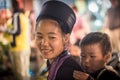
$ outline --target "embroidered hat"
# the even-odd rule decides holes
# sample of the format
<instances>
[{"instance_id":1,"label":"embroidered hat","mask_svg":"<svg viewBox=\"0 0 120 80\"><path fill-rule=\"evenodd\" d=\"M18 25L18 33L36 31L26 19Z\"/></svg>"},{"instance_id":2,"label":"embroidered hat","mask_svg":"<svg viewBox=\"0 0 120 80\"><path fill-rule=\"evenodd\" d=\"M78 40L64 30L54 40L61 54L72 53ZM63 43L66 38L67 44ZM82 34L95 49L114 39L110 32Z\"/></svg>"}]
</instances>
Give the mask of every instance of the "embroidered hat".
<instances>
[{"instance_id":1,"label":"embroidered hat","mask_svg":"<svg viewBox=\"0 0 120 80\"><path fill-rule=\"evenodd\" d=\"M71 8L66 4L60 1L55 1L57 0L53 1L48 1L43 4L41 11L37 19L37 23L38 22L42 19L51 19L55 20L60 24L61 30L65 33L71 33L74 23L75 25L76 17L72 9L73 8Z\"/></svg>"}]
</instances>

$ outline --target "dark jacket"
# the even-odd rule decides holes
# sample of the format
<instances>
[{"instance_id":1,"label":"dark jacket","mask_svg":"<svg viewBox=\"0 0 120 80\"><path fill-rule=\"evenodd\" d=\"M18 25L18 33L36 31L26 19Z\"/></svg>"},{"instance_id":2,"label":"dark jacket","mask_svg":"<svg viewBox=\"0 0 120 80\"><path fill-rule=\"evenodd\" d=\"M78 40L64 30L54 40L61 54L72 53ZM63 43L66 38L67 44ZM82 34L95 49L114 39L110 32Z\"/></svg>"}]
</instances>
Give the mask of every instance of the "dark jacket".
<instances>
[{"instance_id":1,"label":"dark jacket","mask_svg":"<svg viewBox=\"0 0 120 80\"><path fill-rule=\"evenodd\" d=\"M54 76L52 78L55 77L55 80L76 80L73 78L73 72L74 70L79 70L79 71L82 71L82 69L81 69L80 65L74 59L70 54L68 58L65 59L58 69L56 74L54 74ZM66 54L68 54L68 52L67 51L63 51L63 53L61 55L59 55L60 58L59 59L61 59L64 58L66 56ZM49 64L49 60L47 64L48 67L49 67L49 71L51 68L50 68L52 66ZM55 70L56 67L54 69ZM50 80L52 80L51 78ZM55 76L55 75L57 75ZM48 76L48 77L50 77ZM59 63L60 64L60 63ZM50 73L51 74L51 73Z\"/></svg>"},{"instance_id":2,"label":"dark jacket","mask_svg":"<svg viewBox=\"0 0 120 80\"><path fill-rule=\"evenodd\" d=\"M93 76L94 80L120 80L120 75L113 69L108 68L104 68L102 69L97 71L91 74L90 74L92 78Z\"/></svg>"},{"instance_id":3,"label":"dark jacket","mask_svg":"<svg viewBox=\"0 0 120 80\"><path fill-rule=\"evenodd\" d=\"M73 71L76 70L82 71L82 69L81 69L79 64L74 60L72 56L70 57L64 61L64 62L59 69L57 73L56 78L55 80L74 80L73 75Z\"/></svg>"}]
</instances>

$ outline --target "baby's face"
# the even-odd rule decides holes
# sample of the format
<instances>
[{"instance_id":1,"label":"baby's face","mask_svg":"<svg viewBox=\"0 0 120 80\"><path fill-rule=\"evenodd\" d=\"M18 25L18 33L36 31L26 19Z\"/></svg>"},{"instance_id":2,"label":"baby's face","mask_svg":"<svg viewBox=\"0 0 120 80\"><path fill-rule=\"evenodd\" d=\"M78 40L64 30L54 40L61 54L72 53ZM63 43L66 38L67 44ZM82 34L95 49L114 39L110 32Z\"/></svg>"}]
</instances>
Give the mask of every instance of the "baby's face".
<instances>
[{"instance_id":1,"label":"baby's face","mask_svg":"<svg viewBox=\"0 0 120 80\"><path fill-rule=\"evenodd\" d=\"M81 48L81 64L83 68L86 72L91 73L96 71L104 67L104 66L106 62L105 56L103 56L101 48L99 44L100 43L96 43L91 45L86 45L82 47Z\"/></svg>"}]
</instances>

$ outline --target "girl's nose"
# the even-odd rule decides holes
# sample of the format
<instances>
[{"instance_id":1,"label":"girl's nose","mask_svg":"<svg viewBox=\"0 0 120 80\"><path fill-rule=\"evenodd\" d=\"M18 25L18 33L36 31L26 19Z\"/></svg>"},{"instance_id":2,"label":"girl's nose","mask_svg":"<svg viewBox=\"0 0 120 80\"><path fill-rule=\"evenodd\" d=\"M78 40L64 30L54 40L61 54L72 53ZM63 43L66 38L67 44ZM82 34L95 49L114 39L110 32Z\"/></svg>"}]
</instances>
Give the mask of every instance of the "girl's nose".
<instances>
[{"instance_id":1,"label":"girl's nose","mask_svg":"<svg viewBox=\"0 0 120 80\"><path fill-rule=\"evenodd\" d=\"M42 40L41 44L45 46L48 45L48 39L42 39Z\"/></svg>"}]
</instances>

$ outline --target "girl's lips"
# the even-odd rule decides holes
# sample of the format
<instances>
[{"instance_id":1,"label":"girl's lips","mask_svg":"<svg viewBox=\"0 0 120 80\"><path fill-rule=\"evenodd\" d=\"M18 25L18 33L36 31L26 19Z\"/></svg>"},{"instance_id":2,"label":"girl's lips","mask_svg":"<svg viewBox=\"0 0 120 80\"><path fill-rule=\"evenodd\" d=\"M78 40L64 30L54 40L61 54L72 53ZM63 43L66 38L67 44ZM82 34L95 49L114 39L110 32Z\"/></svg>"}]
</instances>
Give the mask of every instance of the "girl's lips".
<instances>
[{"instance_id":1,"label":"girl's lips","mask_svg":"<svg viewBox=\"0 0 120 80\"><path fill-rule=\"evenodd\" d=\"M49 53L49 51L43 50L42 49L42 53L46 53L45 54Z\"/></svg>"},{"instance_id":2,"label":"girl's lips","mask_svg":"<svg viewBox=\"0 0 120 80\"><path fill-rule=\"evenodd\" d=\"M52 52L50 51L52 50L44 49L40 51L43 51L41 52L47 55Z\"/></svg>"},{"instance_id":3,"label":"girl's lips","mask_svg":"<svg viewBox=\"0 0 120 80\"><path fill-rule=\"evenodd\" d=\"M48 50L42 50L42 52L47 53L50 51Z\"/></svg>"},{"instance_id":4,"label":"girl's lips","mask_svg":"<svg viewBox=\"0 0 120 80\"><path fill-rule=\"evenodd\" d=\"M51 50L47 48L41 48L41 51L47 52Z\"/></svg>"}]
</instances>

